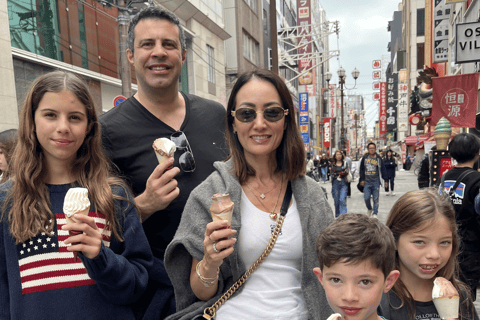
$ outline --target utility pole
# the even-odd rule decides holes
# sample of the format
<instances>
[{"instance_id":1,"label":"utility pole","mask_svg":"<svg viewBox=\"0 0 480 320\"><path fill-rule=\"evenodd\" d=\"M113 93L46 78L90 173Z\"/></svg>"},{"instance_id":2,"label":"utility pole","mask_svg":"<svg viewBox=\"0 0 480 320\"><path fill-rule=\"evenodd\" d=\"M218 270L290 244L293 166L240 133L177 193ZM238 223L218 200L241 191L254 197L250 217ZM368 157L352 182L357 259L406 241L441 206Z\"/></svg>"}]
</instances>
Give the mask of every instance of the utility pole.
<instances>
[{"instance_id":1,"label":"utility pole","mask_svg":"<svg viewBox=\"0 0 480 320\"><path fill-rule=\"evenodd\" d=\"M278 55L277 22L276 21L276 0L270 0L270 21L271 39L271 43L272 49L271 53L272 59L272 72L278 74L279 70Z\"/></svg>"},{"instance_id":2,"label":"utility pole","mask_svg":"<svg viewBox=\"0 0 480 320\"><path fill-rule=\"evenodd\" d=\"M119 41L120 59L122 88L122 95L128 98L132 96L131 81L131 67L126 54L128 34L128 26L130 21L130 17L127 12L126 5L124 0L118 0L119 11L117 21L119 25Z\"/></svg>"}]
</instances>

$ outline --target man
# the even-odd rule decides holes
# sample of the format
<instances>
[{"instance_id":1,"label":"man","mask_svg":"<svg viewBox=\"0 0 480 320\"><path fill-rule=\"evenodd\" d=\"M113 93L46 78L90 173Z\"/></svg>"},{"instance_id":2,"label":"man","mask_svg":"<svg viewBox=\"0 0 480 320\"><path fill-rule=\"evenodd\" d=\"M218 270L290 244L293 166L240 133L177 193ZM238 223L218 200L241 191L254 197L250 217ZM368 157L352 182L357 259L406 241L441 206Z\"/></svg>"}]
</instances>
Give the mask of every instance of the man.
<instances>
[{"instance_id":1,"label":"man","mask_svg":"<svg viewBox=\"0 0 480 320\"><path fill-rule=\"evenodd\" d=\"M418 184L419 189L426 188L428 188L430 184L430 160L431 156L428 152L422 157L421 161L420 168L417 178ZM431 150L434 151L436 150L436 146L433 146Z\"/></svg>"},{"instance_id":2,"label":"man","mask_svg":"<svg viewBox=\"0 0 480 320\"><path fill-rule=\"evenodd\" d=\"M461 239L460 252L458 256L460 267L460 279L470 287L473 300L476 300L476 289L480 281L480 240L479 236L480 232L480 173L472 168L479 158L480 142L475 135L468 133L462 133L456 135L449 144L448 147L451 157L457 161L457 165L442 176L442 181L440 185L440 192L443 190L449 194L455 211L455 216L458 227L458 233ZM458 182L457 188L452 190Z\"/></svg>"},{"instance_id":3,"label":"man","mask_svg":"<svg viewBox=\"0 0 480 320\"><path fill-rule=\"evenodd\" d=\"M134 67L138 84L138 91L126 101L101 117L104 145L110 158L131 185L147 237L155 258L155 264L150 273L150 280L147 290L137 303L137 317L144 315L144 319L162 319L175 312L175 303L172 286L164 267L163 261L164 251L174 235L179 223L184 206L191 191L213 171L213 162L221 160L227 155L224 139L224 125L225 109L220 104L192 95L179 92L179 79L182 66L186 58L185 38L183 29L175 15L157 7L149 7L136 14L129 24L127 58ZM159 165L152 145L155 139L163 137L170 138L176 141L175 163L167 161Z\"/></svg>"},{"instance_id":4,"label":"man","mask_svg":"<svg viewBox=\"0 0 480 320\"><path fill-rule=\"evenodd\" d=\"M364 198L367 209L368 216L377 217L379 204L379 191L382 179L386 180L386 170L381 157L376 152L376 144L372 142L367 145L368 153L363 156L360 163L360 177L359 179L360 185L364 187ZM370 199L373 196L373 211ZM385 182L385 188L388 188L388 182Z\"/></svg>"}]
</instances>

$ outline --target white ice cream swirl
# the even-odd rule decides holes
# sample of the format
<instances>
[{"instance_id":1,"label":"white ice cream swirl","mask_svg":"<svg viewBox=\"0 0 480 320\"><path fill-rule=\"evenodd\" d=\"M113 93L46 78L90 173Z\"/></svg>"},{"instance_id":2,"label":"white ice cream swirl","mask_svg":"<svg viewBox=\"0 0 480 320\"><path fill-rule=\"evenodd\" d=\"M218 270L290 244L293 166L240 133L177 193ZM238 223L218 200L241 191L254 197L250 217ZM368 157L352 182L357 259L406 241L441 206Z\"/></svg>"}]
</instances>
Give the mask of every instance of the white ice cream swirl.
<instances>
[{"instance_id":1,"label":"white ice cream swirl","mask_svg":"<svg viewBox=\"0 0 480 320\"><path fill-rule=\"evenodd\" d=\"M70 218L72 216L76 213L80 212L91 206L88 196L88 190L85 188L70 188L67 193L64 200L63 211L66 216Z\"/></svg>"}]
</instances>

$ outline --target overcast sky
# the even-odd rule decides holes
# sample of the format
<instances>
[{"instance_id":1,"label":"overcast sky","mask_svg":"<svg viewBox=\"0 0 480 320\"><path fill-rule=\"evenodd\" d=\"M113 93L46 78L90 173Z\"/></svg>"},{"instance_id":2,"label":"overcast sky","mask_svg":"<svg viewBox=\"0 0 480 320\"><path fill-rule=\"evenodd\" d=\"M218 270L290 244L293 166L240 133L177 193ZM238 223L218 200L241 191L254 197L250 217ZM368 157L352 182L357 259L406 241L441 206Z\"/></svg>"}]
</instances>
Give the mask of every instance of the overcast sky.
<instances>
[{"instance_id":1,"label":"overcast sky","mask_svg":"<svg viewBox=\"0 0 480 320\"><path fill-rule=\"evenodd\" d=\"M355 90L348 92L352 94L360 94L364 96L365 100L367 127L374 127L375 122L378 118L378 104L372 100L372 82L372 61L380 59L385 55L389 59L391 54L386 50L392 35L387 31L388 21L393 20L393 13L398 10L399 0L338 0L334 1L320 0L320 4L326 12L328 21L338 20L340 24L339 43L338 48L340 52L339 60L335 57L330 60L330 70L333 76L330 84L338 84L337 71L341 65L347 72L346 87L353 87L355 82L351 74L355 67L361 72ZM337 36L333 34L330 38L330 50L337 49Z\"/></svg>"}]
</instances>

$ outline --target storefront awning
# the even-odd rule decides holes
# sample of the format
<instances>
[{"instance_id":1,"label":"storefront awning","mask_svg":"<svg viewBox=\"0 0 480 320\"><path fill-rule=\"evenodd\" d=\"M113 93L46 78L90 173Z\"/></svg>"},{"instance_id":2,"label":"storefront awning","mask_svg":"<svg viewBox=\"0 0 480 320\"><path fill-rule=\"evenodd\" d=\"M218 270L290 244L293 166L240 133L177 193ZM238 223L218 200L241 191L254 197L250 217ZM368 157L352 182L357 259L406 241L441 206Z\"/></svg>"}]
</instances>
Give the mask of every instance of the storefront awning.
<instances>
[{"instance_id":1,"label":"storefront awning","mask_svg":"<svg viewBox=\"0 0 480 320\"><path fill-rule=\"evenodd\" d=\"M428 139L428 136L409 136L405 138L405 144L408 145L416 145L416 144L424 141Z\"/></svg>"}]
</instances>

